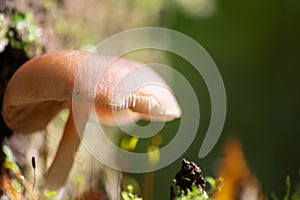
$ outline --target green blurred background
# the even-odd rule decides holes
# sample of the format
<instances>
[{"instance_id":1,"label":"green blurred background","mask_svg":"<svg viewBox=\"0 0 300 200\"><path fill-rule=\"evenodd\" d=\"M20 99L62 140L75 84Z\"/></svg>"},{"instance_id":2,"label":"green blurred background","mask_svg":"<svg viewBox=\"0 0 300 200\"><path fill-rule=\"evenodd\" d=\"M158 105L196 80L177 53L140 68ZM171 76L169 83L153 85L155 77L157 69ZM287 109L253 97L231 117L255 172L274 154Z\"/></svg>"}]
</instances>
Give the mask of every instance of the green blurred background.
<instances>
[{"instance_id":1,"label":"green blurred background","mask_svg":"<svg viewBox=\"0 0 300 200\"><path fill-rule=\"evenodd\" d=\"M158 26L169 28L182 32L199 42L209 53L217 65L222 75L227 92L228 108L226 122L220 139L210 154L203 159L197 157L199 149L207 127L208 120L210 115L208 94L204 84L199 82L199 78L192 75L193 70L187 69L186 75L192 83L199 97L201 113L201 121L198 135L183 157L193 160L201 166L205 175L214 175L215 166L225 142L231 136L235 136L241 139L245 156L253 172L260 181L264 192L269 195L272 191L281 196L285 193L285 180L287 175L291 175L293 187L298 187L300 163L300 57L300 2L295 0L255 1L246 1L230 0L228 1L213 1L213 11L208 11L198 15L177 5L172 10L166 9L166 17L162 11L162 20ZM155 173L154 199L167 199L170 182L179 168L180 160L178 160L171 165ZM181 69L187 64L177 58L172 57L172 65ZM168 12L172 12L172 17L168 16Z\"/></svg>"},{"instance_id":2,"label":"green blurred background","mask_svg":"<svg viewBox=\"0 0 300 200\"><path fill-rule=\"evenodd\" d=\"M39 24L43 31L42 42L47 52L63 49L90 49L111 35L131 28L147 26L155 26L169 28L182 32L200 43L207 51L215 61L223 78L227 94L227 113L226 122L220 139L212 151L203 159L198 159L198 153L210 120L210 100L206 86L201 77L187 62L180 58L170 54L166 55L169 64L186 76L197 93L201 112L201 120L198 134L193 143L181 157L171 165L152 174L129 174L137 179L141 187L142 195L146 192L152 193L152 186L144 183L145 177L154 178L153 191L153 199L169 199L169 187L180 166L180 159L186 158L198 163L206 176L215 176L217 164L226 141L229 137L234 136L241 140L246 159L253 173L258 177L264 191L268 196L272 191L281 196L285 193L285 179L287 175L291 176L293 187L299 187L300 151L300 38L300 0L256 0L250 1L228 0L224 1L218 0L106 0L99 1L95 0L74 1L68 0L55 1L47 0L33 0L28 3L21 1L15 1L18 9L32 12L35 20L44 22ZM169 134L179 121L168 123L166 130L161 134L164 144L171 140L175 135ZM137 147L141 148L149 143L141 141Z\"/></svg>"}]
</instances>

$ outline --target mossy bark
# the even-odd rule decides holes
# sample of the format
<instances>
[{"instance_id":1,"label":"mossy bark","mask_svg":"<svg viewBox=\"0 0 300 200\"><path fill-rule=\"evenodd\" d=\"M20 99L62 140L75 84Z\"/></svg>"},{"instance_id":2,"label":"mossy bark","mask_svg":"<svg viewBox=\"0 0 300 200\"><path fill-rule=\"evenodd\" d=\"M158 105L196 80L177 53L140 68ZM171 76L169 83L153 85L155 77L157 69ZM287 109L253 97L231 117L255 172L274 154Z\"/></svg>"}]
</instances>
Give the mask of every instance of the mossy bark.
<instances>
[{"instance_id":1,"label":"mossy bark","mask_svg":"<svg viewBox=\"0 0 300 200\"><path fill-rule=\"evenodd\" d=\"M58 35L53 32L53 28L48 24L53 24L47 16L48 12L39 1L35 0L27 1L22 1L0 0L0 104L2 108L3 97L7 83L16 70L24 63L28 60L58 46ZM12 130L9 129L5 123L1 114L0 119L0 143L3 143L4 139L12 134ZM1 144L0 153L0 165L1 167L5 159L5 155L2 151L2 146ZM50 34L54 41L48 41L49 36Z\"/></svg>"}]
</instances>

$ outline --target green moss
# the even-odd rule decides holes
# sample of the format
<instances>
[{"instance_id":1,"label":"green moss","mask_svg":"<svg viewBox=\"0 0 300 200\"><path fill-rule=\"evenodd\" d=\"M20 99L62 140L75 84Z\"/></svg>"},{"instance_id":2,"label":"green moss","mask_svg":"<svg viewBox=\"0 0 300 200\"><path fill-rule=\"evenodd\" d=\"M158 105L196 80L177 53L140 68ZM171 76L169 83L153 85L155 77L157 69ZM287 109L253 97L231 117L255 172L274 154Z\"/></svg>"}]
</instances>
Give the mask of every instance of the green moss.
<instances>
[{"instance_id":1,"label":"green moss","mask_svg":"<svg viewBox=\"0 0 300 200\"><path fill-rule=\"evenodd\" d=\"M37 27L32 13L26 13L26 14L19 12L14 12L12 16L13 28L12 26L13 31L8 33L10 40L11 46L15 48L23 48L23 49L29 56L30 48L34 47L36 52L34 53L39 54L42 52L42 48L40 44L39 40L42 35L42 29Z\"/></svg>"},{"instance_id":2,"label":"green moss","mask_svg":"<svg viewBox=\"0 0 300 200\"><path fill-rule=\"evenodd\" d=\"M34 20L33 14L29 12L25 13L18 11L14 11L11 15L0 13L0 24L1 28L0 33L0 53L4 50L7 45L10 45L14 49L23 50L29 58L30 56L30 52L34 51L34 54L37 55L42 53L42 46L40 43L40 39L42 35L42 29L37 26Z\"/></svg>"},{"instance_id":3,"label":"green moss","mask_svg":"<svg viewBox=\"0 0 300 200\"><path fill-rule=\"evenodd\" d=\"M207 195L205 191L201 191L195 186L193 186L191 191L188 192L187 195L181 196L182 197L177 197L176 200L210 200L209 196Z\"/></svg>"},{"instance_id":4,"label":"green moss","mask_svg":"<svg viewBox=\"0 0 300 200\"><path fill-rule=\"evenodd\" d=\"M137 196L138 195L133 194L133 187L132 185L128 185L127 188L127 190L126 191L122 191L122 199L125 200L141 200L143 199Z\"/></svg>"}]
</instances>

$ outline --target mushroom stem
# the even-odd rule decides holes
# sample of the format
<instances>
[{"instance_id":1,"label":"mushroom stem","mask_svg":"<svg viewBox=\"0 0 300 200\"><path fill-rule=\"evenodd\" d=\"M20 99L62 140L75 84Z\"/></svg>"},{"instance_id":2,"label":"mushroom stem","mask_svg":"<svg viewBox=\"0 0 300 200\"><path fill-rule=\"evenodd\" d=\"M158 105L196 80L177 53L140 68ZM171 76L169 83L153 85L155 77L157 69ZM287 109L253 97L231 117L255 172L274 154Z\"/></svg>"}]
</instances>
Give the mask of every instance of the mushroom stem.
<instances>
[{"instance_id":1,"label":"mushroom stem","mask_svg":"<svg viewBox=\"0 0 300 200\"><path fill-rule=\"evenodd\" d=\"M83 105L82 104L76 105L78 109L74 114L72 108L70 108L70 113L67 122L65 126L63 135L60 143L55 157L49 169L46 177L46 181L43 189L52 190L57 190L64 186L68 177L68 176L73 164L75 154L77 150L81 140L81 136L83 133L89 114L89 108L87 108L87 104ZM78 117L76 117L76 124L75 126L74 115L78 113Z\"/></svg>"}]
</instances>

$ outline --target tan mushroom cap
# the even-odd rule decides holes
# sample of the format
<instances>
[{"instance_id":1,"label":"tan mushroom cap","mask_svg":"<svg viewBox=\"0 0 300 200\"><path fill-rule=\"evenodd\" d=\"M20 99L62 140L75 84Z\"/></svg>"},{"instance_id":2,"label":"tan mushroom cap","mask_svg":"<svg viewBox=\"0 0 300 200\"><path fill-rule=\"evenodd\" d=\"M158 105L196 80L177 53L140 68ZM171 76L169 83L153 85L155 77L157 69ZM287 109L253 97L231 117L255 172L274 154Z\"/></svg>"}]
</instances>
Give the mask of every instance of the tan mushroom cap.
<instances>
[{"instance_id":1,"label":"tan mushroom cap","mask_svg":"<svg viewBox=\"0 0 300 200\"><path fill-rule=\"evenodd\" d=\"M90 54L87 52L73 50L75 51L63 51L44 55L31 60L27 62L17 70L9 82L6 89L3 101L2 114L4 119L7 124L13 131L25 133L45 128L49 121L62 109L70 106L72 98L74 83L80 68ZM181 116L181 112L176 99L160 76L150 68L145 68L137 69L142 64L129 60L120 58L115 61L106 69L98 83L94 97L87 96L86 101L91 102L95 101L96 105L101 107L102 114L104 123L112 124L112 114L111 109L120 110L124 110L119 114L129 113L133 119L142 118L149 119L149 112L153 120L172 120ZM124 94L115 95L115 87L120 85L118 82L132 70L137 70L136 76L147 74L147 77L165 86L165 89L156 85L150 85L142 86L132 93L126 93L126 87L134 82L134 78L129 81L122 84L120 91L125 91ZM95 65L101 64L101 61L107 59L108 57L97 55L93 61ZM81 82L83 90L90 89L88 83ZM99 78L97 77L87 77L85 82L89 82L89 78Z\"/></svg>"}]
</instances>

